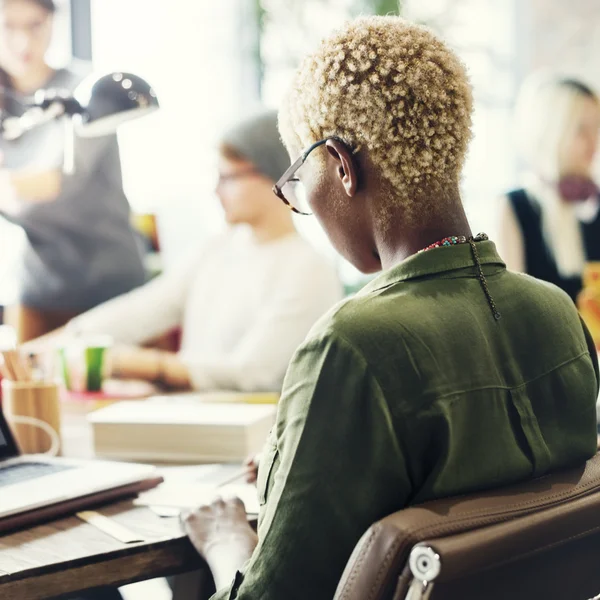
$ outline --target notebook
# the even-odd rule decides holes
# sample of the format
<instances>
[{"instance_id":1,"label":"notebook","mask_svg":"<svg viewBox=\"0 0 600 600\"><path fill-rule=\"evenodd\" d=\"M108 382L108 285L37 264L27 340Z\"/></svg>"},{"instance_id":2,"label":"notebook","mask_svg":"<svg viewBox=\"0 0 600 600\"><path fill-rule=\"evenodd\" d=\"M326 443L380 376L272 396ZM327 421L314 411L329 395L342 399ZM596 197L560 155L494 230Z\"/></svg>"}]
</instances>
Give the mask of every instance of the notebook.
<instances>
[{"instance_id":1,"label":"notebook","mask_svg":"<svg viewBox=\"0 0 600 600\"><path fill-rule=\"evenodd\" d=\"M180 510L194 508L201 505L211 503L215 498L220 497L224 498L237 497L243 501L248 517L257 517L260 508L256 486L249 484L234 484L218 487L212 485L193 482L183 483L166 482L154 489L143 493L133 503L137 505L165 508L171 508Z\"/></svg>"},{"instance_id":2,"label":"notebook","mask_svg":"<svg viewBox=\"0 0 600 600\"><path fill-rule=\"evenodd\" d=\"M275 419L276 406L267 404L223 403L198 402L192 399L172 398L165 396L143 401L126 401L117 403L89 414L88 419L92 427L95 451L98 456L152 462L241 462L249 455L260 451Z\"/></svg>"}]
</instances>

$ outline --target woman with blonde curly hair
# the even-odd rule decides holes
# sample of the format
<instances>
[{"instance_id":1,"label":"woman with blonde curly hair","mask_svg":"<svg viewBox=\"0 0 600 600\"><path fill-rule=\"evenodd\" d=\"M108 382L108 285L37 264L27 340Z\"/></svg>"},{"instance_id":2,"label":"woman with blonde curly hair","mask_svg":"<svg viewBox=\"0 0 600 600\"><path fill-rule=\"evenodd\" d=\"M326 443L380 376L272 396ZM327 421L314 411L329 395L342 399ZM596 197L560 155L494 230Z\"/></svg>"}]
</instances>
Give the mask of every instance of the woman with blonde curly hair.
<instances>
[{"instance_id":1,"label":"woman with blonde curly hair","mask_svg":"<svg viewBox=\"0 0 600 600\"><path fill-rule=\"evenodd\" d=\"M215 599L332 599L343 568L359 538L372 523L410 504L532 478L589 458L596 450L595 402L598 390L598 364L589 336L568 296L556 288L508 270L485 235L473 236L461 205L459 180L470 136L472 100L465 69L453 52L429 31L395 17L371 17L351 22L327 40L302 63L280 115L280 130L294 162L274 188L277 195L299 213L313 212L341 254L364 272L384 271L357 295L334 308L314 328L290 362L276 421L259 464L257 488L262 506L257 535L249 528L241 502L220 500L184 515L183 524L196 548L206 558L219 588ZM302 185L306 194L303 203L297 186Z\"/></svg>"}]
</instances>

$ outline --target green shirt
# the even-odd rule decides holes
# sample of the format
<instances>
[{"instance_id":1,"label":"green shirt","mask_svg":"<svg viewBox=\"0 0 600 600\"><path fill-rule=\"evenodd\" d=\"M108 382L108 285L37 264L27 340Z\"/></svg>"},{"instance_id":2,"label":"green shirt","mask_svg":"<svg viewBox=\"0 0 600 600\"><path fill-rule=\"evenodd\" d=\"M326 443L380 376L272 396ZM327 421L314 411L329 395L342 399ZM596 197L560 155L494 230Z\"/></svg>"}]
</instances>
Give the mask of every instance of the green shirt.
<instances>
[{"instance_id":1,"label":"green shirt","mask_svg":"<svg viewBox=\"0 0 600 600\"><path fill-rule=\"evenodd\" d=\"M330 600L356 542L372 523L412 503L521 481L586 460L595 453L598 367L594 346L569 297L557 288L528 276L507 271L492 242L477 243L487 283L502 319L496 320L480 283L469 244L436 249L415 255L376 278L355 297L342 303L320 321L297 352L288 370L276 420L259 466L258 491L263 504L259 524L259 543L243 574L238 573L231 589L219 591L215 597L263 600Z\"/></svg>"}]
</instances>

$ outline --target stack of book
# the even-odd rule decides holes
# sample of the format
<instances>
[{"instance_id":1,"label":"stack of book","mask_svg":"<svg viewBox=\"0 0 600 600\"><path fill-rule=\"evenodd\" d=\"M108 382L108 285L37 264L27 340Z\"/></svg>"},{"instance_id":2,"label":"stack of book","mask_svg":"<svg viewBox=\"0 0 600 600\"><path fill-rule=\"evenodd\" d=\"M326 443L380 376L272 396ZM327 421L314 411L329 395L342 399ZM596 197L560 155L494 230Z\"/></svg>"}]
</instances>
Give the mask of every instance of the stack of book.
<instances>
[{"instance_id":1,"label":"stack of book","mask_svg":"<svg viewBox=\"0 0 600 600\"><path fill-rule=\"evenodd\" d=\"M266 392L252 393L229 391L216 391L214 392L187 392L172 394L165 396L153 396L153 400L166 399L178 401L192 401L210 403L232 403L255 404L277 404L280 397L279 393L271 392Z\"/></svg>"},{"instance_id":2,"label":"stack of book","mask_svg":"<svg viewBox=\"0 0 600 600\"><path fill-rule=\"evenodd\" d=\"M200 402L191 395L187 397L158 397L143 401L130 401L120 402L89 414L88 419L92 426L95 452L98 456L150 462L239 462L244 460L247 456L260 451L275 420L276 406L269 404L256 404L221 402Z\"/></svg>"}]
</instances>

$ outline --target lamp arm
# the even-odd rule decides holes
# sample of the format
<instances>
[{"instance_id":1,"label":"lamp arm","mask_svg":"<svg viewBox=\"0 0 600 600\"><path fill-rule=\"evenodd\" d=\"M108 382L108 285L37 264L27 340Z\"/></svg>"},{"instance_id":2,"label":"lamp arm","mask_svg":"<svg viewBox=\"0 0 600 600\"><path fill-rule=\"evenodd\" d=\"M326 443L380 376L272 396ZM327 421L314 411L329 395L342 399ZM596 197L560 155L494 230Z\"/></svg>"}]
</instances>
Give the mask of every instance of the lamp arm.
<instances>
[{"instance_id":1,"label":"lamp arm","mask_svg":"<svg viewBox=\"0 0 600 600\"><path fill-rule=\"evenodd\" d=\"M34 100L26 105L28 109L20 117L0 115L0 133L6 140L14 140L22 136L25 132L65 115L71 117L77 114L83 114L84 110L78 101L73 98L69 93L62 90L41 90L34 96ZM13 93L3 87L0 92L14 97Z\"/></svg>"},{"instance_id":2,"label":"lamp arm","mask_svg":"<svg viewBox=\"0 0 600 600\"><path fill-rule=\"evenodd\" d=\"M74 91L62 89L42 89L37 91L34 96L25 103L11 90L0 85L0 95L13 100L25 107L25 113L19 117L9 115L5 110L0 110L0 137L10 140L17 139L27 131L54 119L63 117L71 118L78 114L81 118L74 121L80 137L97 137L113 133L121 123L143 116L158 109L159 105L156 94L148 82L133 74L122 72L115 72L100 76L92 75L80 83Z\"/></svg>"},{"instance_id":3,"label":"lamp arm","mask_svg":"<svg viewBox=\"0 0 600 600\"><path fill-rule=\"evenodd\" d=\"M3 118L1 122L1 132L4 139L10 140L14 140L20 137L26 132L36 128L43 124L58 118L65 114L64 106L59 102L54 102L46 108L33 107L28 110L20 117L13 117L11 116Z\"/></svg>"}]
</instances>

